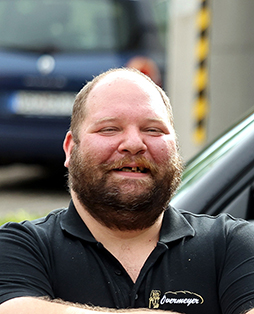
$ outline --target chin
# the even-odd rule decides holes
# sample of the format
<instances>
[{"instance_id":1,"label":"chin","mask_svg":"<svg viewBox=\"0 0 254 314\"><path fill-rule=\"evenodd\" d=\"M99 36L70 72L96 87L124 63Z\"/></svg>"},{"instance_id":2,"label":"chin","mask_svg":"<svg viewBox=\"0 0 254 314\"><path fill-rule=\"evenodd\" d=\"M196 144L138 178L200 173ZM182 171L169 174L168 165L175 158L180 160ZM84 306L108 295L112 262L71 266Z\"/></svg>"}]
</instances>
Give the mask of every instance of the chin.
<instances>
[{"instance_id":1,"label":"chin","mask_svg":"<svg viewBox=\"0 0 254 314\"><path fill-rule=\"evenodd\" d=\"M109 188L113 186L118 187L119 191L120 189L123 194L133 193L137 194L142 193L146 191L148 191L152 189L154 184L152 180L150 178L142 179L134 179L124 178L126 179L117 180L113 180L108 182L107 185Z\"/></svg>"}]
</instances>

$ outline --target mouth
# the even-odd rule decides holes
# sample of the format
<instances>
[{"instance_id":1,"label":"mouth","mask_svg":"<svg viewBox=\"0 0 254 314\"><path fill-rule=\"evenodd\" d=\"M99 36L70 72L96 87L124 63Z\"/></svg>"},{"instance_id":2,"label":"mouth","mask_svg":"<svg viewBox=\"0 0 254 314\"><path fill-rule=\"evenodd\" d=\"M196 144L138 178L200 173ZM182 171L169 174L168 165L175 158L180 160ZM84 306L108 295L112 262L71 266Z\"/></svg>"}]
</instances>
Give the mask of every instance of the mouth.
<instances>
[{"instance_id":1,"label":"mouth","mask_svg":"<svg viewBox=\"0 0 254 314\"><path fill-rule=\"evenodd\" d=\"M148 171L148 169L144 167L124 167L120 168L114 169L116 171L125 172L140 173L147 173Z\"/></svg>"}]
</instances>

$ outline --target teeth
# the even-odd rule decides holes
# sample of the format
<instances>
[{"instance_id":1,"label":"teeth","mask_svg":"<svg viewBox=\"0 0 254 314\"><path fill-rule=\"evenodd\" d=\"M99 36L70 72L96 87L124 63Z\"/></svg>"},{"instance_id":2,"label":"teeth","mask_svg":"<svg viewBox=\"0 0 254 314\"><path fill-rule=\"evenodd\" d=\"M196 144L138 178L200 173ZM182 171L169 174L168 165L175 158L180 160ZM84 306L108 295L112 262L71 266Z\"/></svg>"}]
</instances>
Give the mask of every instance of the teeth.
<instances>
[{"instance_id":1,"label":"teeth","mask_svg":"<svg viewBox=\"0 0 254 314\"><path fill-rule=\"evenodd\" d=\"M138 167L127 168L129 167L124 167L120 169L121 171L128 172L135 172L140 173L145 170L144 169L143 167L138 168Z\"/></svg>"},{"instance_id":2,"label":"teeth","mask_svg":"<svg viewBox=\"0 0 254 314\"><path fill-rule=\"evenodd\" d=\"M130 172L132 172L132 169L126 167L125 169L125 167L121 169L121 171Z\"/></svg>"}]
</instances>

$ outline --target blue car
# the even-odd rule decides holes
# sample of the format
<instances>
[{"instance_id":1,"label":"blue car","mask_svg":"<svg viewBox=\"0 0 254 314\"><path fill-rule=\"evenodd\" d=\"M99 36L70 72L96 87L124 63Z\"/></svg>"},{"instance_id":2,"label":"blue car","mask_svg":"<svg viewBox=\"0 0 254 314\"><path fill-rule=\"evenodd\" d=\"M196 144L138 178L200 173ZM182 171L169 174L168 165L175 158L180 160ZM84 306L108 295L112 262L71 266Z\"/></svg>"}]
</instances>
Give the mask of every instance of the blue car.
<instances>
[{"instance_id":1,"label":"blue car","mask_svg":"<svg viewBox=\"0 0 254 314\"><path fill-rule=\"evenodd\" d=\"M165 67L164 54L164 39L167 1L153 0L37 0L0 0L0 164L13 163L20 163L54 165L62 164L64 157L62 147L63 138L69 126L69 121L75 94L94 76L110 68L125 66L135 67L149 75L159 84L163 84L163 71Z\"/></svg>"}]
</instances>

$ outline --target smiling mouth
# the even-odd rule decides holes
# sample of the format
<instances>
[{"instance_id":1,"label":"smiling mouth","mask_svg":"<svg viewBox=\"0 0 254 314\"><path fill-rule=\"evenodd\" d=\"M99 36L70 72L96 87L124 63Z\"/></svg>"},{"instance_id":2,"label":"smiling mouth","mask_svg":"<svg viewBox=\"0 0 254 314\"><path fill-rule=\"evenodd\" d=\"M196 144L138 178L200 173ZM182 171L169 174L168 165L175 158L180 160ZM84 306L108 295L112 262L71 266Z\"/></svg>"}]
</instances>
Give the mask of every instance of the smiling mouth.
<instances>
[{"instance_id":1,"label":"smiling mouth","mask_svg":"<svg viewBox=\"0 0 254 314\"><path fill-rule=\"evenodd\" d=\"M118 171L128 172L141 173L147 173L148 171L148 169L143 167L125 167L116 169L114 170Z\"/></svg>"}]
</instances>

